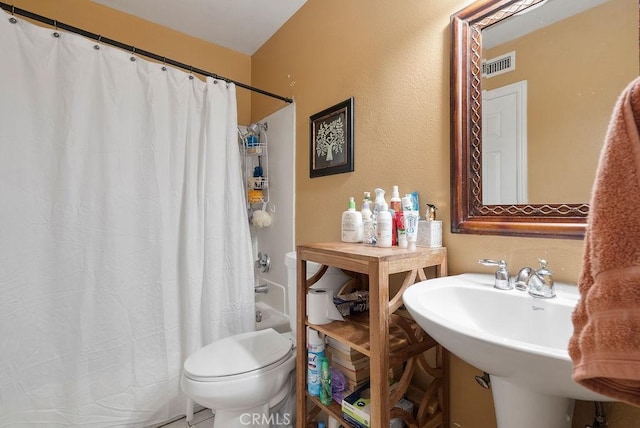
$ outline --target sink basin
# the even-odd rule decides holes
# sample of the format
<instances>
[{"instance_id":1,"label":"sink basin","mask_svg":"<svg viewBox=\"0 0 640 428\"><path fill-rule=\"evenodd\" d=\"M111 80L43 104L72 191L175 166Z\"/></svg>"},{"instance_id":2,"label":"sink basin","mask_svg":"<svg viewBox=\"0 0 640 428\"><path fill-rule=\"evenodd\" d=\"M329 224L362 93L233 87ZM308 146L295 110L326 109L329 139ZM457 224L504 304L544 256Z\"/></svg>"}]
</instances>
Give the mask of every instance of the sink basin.
<instances>
[{"instance_id":1,"label":"sink basin","mask_svg":"<svg viewBox=\"0 0 640 428\"><path fill-rule=\"evenodd\" d=\"M570 428L574 399L600 401L613 401L578 384L571 379L572 364L567 349L572 330L571 314L579 298L578 287L556 283L556 297L552 299L537 299L524 292L515 290L500 290L493 288L494 276L485 274L464 274L419 282L403 293L404 304L419 325L431 336L448 350L470 364L490 374L497 420L499 428L524 427Z\"/></svg>"}]
</instances>

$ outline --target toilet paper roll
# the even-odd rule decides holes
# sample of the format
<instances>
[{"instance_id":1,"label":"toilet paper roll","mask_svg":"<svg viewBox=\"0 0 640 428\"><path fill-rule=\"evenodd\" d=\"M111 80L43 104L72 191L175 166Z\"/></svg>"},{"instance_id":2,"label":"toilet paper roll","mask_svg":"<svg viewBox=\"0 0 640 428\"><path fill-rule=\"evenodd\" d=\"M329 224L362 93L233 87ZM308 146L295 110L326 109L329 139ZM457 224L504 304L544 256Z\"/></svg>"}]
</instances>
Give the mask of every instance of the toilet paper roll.
<instances>
[{"instance_id":1,"label":"toilet paper roll","mask_svg":"<svg viewBox=\"0 0 640 428\"><path fill-rule=\"evenodd\" d=\"M313 289L310 289L307 294L307 312L308 320L310 323L318 325L327 324L335 320L343 321L343 318L337 309L333 302L333 295L332 290L323 288L317 288Z\"/></svg>"}]
</instances>

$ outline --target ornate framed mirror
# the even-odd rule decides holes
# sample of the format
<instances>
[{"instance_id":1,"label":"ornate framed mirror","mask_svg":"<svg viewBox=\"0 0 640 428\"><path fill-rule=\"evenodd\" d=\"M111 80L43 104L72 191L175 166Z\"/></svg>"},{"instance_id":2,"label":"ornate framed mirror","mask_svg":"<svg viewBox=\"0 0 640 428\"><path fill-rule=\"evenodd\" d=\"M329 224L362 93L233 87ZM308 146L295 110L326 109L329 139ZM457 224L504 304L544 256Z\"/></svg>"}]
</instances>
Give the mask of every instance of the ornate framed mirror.
<instances>
[{"instance_id":1,"label":"ornate framed mirror","mask_svg":"<svg viewBox=\"0 0 640 428\"><path fill-rule=\"evenodd\" d=\"M638 0L478 0L452 16L451 89L451 228L453 233L461 233L581 239L585 234L591 188L610 116L618 96L631 80L638 76ZM583 6L585 10L572 10L577 5Z\"/></svg>"}]
</instances>

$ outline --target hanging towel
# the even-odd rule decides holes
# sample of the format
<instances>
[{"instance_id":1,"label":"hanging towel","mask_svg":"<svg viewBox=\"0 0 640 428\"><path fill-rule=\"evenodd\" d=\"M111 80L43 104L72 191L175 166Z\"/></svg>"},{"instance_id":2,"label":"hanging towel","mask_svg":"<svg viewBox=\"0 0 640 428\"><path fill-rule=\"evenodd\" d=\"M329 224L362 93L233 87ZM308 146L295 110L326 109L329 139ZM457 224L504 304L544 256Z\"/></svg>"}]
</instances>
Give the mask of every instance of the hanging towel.
<instances>
[{"instance_id":1,"label":"hanging towel","mask_svg":"<svg viewBox=\"0 0 640 428\"><path fill-rule=\"evenodd\" d=\"M600 157L591 198L591 203L585 242L585 250L581 274L578 283L581 298L572 316L574 331L569 344L569 354L574 364L573 379L587 388L617 400L640 406L640 134L640 78L636 78L621 94L614 109Z\"/></svg>"}]
</instances>

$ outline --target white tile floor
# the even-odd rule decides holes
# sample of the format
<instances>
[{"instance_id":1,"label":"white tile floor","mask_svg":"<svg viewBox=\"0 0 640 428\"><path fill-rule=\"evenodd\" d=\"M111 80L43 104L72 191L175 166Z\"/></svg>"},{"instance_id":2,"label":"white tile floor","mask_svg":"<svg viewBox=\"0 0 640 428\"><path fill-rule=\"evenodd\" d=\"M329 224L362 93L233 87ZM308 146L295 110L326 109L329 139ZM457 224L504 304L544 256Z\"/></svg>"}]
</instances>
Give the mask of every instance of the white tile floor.
<instances>
[{"instance_id":1,"label":"white tile floor","mask_svg":"<svg viewBox=\"0 0 640 428\"><path fill-rule=\"evenodd\" d=\"M191 426L199 428L212 427L213 423L213 415L210 409L204 409L194 414L194 417L191 422ZM186 428L190 426L186 423L186 418L182 418L167 424L163 425L157 428Z\"/></svg>"}]
</instances>

